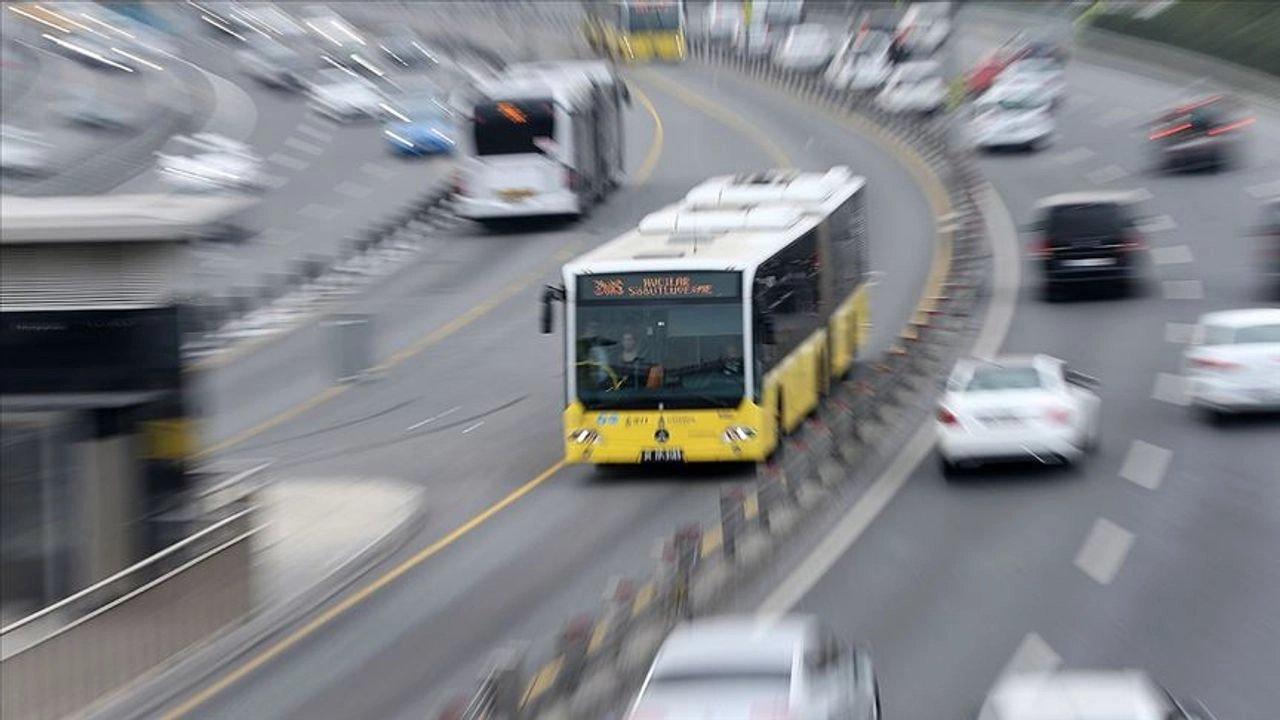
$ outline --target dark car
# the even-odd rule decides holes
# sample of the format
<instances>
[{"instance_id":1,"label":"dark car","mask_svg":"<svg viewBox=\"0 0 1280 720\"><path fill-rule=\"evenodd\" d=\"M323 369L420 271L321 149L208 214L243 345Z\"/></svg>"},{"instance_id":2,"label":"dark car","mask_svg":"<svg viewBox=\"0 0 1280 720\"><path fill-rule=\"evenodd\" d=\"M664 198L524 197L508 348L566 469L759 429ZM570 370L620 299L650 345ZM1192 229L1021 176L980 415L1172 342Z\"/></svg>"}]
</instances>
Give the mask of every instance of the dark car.
<instances>
[{"instance_id":1,"label":"dark car","mask_svg":"<svg viewBox=\"0 0 1280 720\"><path fill-rule=\"evenodd\" d=\"M1134 211L1136 197L1131 193L1082 192L1051 196L1037 203L1039 218L1030 228L1039 234L1032 246L1032 255L1040 261L1046 299L1058 300L1066 288L1099 285L1130 289L1140 283L1146 271L1147 246L1139 230L1139 220Z\"/></svg>"},{"instance_id":2,"label":"dark car","mask_svg":"<svg viewBox=\"0 0 1280 720\"><path fill-rule=\"evenodd\" d=\"M1155 119L1149 130L1148 139L1157 167L1161 169L1222 169L1230 166L1239 152L1242 139L1241 131L1253 122L1253 118L1246 116L1240 104L1226 95L1214 95L1182 104L1163 113Z\"/></svg>"}]
</instances>

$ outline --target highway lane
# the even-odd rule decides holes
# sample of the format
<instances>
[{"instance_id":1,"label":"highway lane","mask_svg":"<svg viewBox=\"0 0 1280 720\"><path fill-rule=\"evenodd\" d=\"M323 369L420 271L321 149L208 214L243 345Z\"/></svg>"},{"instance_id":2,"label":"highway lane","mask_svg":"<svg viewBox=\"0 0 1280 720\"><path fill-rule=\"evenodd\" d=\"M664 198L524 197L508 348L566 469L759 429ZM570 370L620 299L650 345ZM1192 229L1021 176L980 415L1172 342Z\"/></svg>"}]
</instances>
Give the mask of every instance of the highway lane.
<instances>
[{"instance_id":1,"label":"highway lane","mask_svg":"<svg viewBox=\"0 0 1280 720\"><path fill-rule=\"evenodd\" d=\"M644 472L600 474L587 467L548 473L560 456L561 341L536 335L536 292L528 284L443 340L388 371L383 380L348 391L257 435L221 456L272 459L284 474L392 475L426 485L431 509L426 528L393 563L432 543L512 492L521 493L505 509L397 577L394 583L292 645L199 708L198 715L347 716L419 716L451 691L467 689L489 649L506 638L521 637L542 643L575 610L591 607L613 573L643 573L653 541L682 521L708 517L720 484L749 476L746 469L695 471L678 478ZM898 310L898 317L882 316L875 340L880 345L907 317L931 258L933 218L907 173L875 145L764 90L687 66L637 71L632 80L656 105L665 130L665 148L650 182L626 189L579 226L516 236L480 236L517 250L529 244L545 249L537 278L551 281L559 250L601 242L711 174L755 169L787 160L811 169L845 161L870 177L873 244L873 264L890 270L876 292L877 303ZM689 94L709 99L742 119L735 128L684 104ZM485 273L471 278L466 264L448 277L465 279L454 291L472 298ZM403 313L434 312L427 304L402 295L386 301ZM454 241L471 248L476 238L464 235ZM783 151L770 152L760 133Z\"/></svg>"},{"instance_id":2,"label":"highway lane","mask_svg":"<svg viewBox=\"0 0 1280 720\"><path fill-rule=\"evenodd\" d=\"M1256 188L1280 175L1280 118L1261 112L1247 164L1223 175L1147 175L1140 120L1181 95L1184 88L1111 69L1078 56L1068 71L1069 97L1060 114L1058 142L1040 155L987 156L981 166L1019 221L1026 221L1035 198L1057 192L1095 187L1147 189L1151 213L1166 216L1147 235L1161 261L1145 296L1046 304L1038 298L1033 265L1023 265L1024 288L1005 348L1011 352L1048 352L1103 381L1102 449L1079 469L1045 470L1023 467L983 471L948 485L929 457L854 546L839 558L794 608L821 615L847 635L871 642L880 671L887 713L902 717L969 717L999 674L1011 667L1143 666L1175 691L1199 697L1220 717L1264 718L1280 705L1275 648L1280 646L1280 567L1273 550L1280 541L1280 495L1275 417L1211 427L1179 404L1169 375L1178 372L1180 328L1208 310L1260 304L1250 266L1254 242L1239 231L1253 219ZM957 48L966 62L1012 33L1014 28L965 22ZM780 576L763 588L766 592L788 581Z\"/></svg>"}]
</instances>

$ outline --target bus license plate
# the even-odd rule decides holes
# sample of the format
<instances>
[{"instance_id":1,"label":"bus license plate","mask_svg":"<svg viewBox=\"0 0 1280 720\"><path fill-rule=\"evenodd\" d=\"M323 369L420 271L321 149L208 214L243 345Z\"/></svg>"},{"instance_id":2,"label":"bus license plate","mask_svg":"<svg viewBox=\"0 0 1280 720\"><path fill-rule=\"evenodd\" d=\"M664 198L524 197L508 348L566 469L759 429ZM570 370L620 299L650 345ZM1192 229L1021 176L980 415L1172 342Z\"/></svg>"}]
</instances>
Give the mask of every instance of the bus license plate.
<instances>
[{"instance_id":1,"label":"bus license plate","mask_svg":"<svg viewBox=\"0 0 1280 720\"><path fill-rule=\"evenodd\" d=\"M683 449L656 449L654 450L642 450L641 455L641 462L683 462Z\"/></svg>"},{"instance_id":2,"label":"bus license plate","mask_svg":"<svg viewBox=\"0 0 1280 720\"><path fill-rule=\"evenodd\" d=\"M507 202L519 202L528 199L534 195L534 191L530 189L521 188L517 189L505 189L500 192L500 197Z\"/></svg>"}]
</instances>

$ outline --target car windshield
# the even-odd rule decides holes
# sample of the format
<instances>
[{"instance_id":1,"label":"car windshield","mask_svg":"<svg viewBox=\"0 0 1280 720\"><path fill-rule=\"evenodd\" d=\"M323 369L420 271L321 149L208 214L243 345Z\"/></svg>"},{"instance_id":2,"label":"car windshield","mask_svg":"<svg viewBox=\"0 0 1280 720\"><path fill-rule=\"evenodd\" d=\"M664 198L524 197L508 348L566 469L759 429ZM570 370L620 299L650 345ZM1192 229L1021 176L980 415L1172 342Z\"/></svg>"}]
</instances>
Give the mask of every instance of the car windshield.
<instances>
[{"instance_id":1,"label":"car windshield","mask_svg":"<svg viewBox=\"0 0 1280 720\"><path fill-rule=\"evenodd\" d=\"M735 272L629 274L580 278L576 318L575 363L578 398L589 408L714 407L737 407L744 395L745 368L743 358L743 309L740 296L740 274Z\"/></svg>"},{"instance_id":2,"label":"car windshield","mask_svg":"<svg viewBox=\"0 0 1280 720\"><path fill-rule=\"evenodd\" d=\"M1232 332L1228 329L1230 339L1229 342L1236 344L1280 343L1280 323L1272 323L1238 327Z\"/></svg>"},{"instance_id":3,"label":"car windshield","mask_svg":"<svg viewBox=\"0 0 1280 720\"><path fill-rule=\"evenodd\" d=\"M636 5L627 5L627 24L626 31L631 32L650 32L673 31L680 28L680 9L678 3L668 4Z\"/></svg>"},{"instance_id":4,"label":"car windshield","mask_svg":"<svg viewBox=\"0 0 1280 720\"><path fill-rule=\"evenodd\" d=\"M556 124L553 103L549 98L540 100L504 101L478 104L474 110L473 132L477 156L483 156L542 153L538 143L554 138Z\"/></svg>"},{"instance_id":5,"label":"car windshield","mask_svg":"<svg viewBox=\"0 0 1280 720\"><path fill-rule=\"evenodd\" d=\"M1050 211L1046 231L1050 238L1067 240L1109 236L1119 231L1128 225L1124 212L1119 205L1112 203L1088 203L1084 204L1057 206Z\"/></svg>"},{"instance_id":6,"label":"car windshield","mask_svg":"<svg viewBox=\"0 0 1280 720\"><path fill-rule=\"evenodd\" d=\"M1042 387L1039 371L1035 367L1016 367L984 366L976 368L963 389L967 392L975 392L1036 389Z\"/></svg>"}]
</instances>

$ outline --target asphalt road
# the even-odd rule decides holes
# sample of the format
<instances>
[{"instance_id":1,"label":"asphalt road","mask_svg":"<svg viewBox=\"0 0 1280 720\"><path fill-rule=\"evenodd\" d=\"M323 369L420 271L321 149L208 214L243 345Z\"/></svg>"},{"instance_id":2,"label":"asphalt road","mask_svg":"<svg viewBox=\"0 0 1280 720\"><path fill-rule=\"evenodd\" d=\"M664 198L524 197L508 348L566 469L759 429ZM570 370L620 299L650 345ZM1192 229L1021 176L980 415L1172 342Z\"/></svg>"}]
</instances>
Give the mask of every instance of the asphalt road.
<instances>
[{"instance_id":1,"label":"asphalt road","mask_svg":"<svg viewBox=\"0 0 1280 720\"><path fill-rule=\"evenodd\" d=\"M574 253L615 236L710 175L788 164L816 170L845 162L868 177L873 267L885 273L873 293L874 349L882 348L913 309L931 259L934 219L907 171L878 146L766 89L690 65L641 69L629 74L639 100L628 115L628 158L634 181L581 223L498 236L463 226L355 306L375 317L377 356L391 359L381 380L332 391L323 328L307 327L207 376L211 438L224 441L217 457L270 460L280 476L390 476L420 484L428 491L429 517L424 529L388 567L433 544L437 550L367 599L303 636L202 702L191 714L215 717L421 717L450 693L468 690L487 654L497 643L516 638L543 643L574 611L592 606L612 575L647 571L653 542L683 521L705 519L715 511L719 485L750 477L750 468L722 468L671 475L642 472L604 474L585 467L560 468L561 339L537 334L537 286L555 278L557 266ZM658 129L640 98L651 99L663 138L656 164L644 168ZM301 402L298 412L273 413Z\"/></svg>"},{"instance_id":2,"label":"asphalt road","mask_svg":"<svg viewBox=\"0 0 1280 720\"><path fill-rule=\"evenodd\" d=\"M1052 147L1035 155L990 155L980 164L1018 222L1029 221L1035 199L1057 192L1095 188L1147 189L1147 212L1160 217L1147 234L1156 261L1148 289L1140 297L1045 304L1037 293L1035 267L1028 263L1005 351L1050 353L1103 381L1102 448L1075 470L1016 467L980 471L951 484L943 480L930 455L860 538L802 596L793 610L819 614L844 634L871 644L880 674L887 718L971 718L989 687L1005 670L1059 667L1143 667L1176 693L1200 698L1218 717L1257 720L1273 717L1280 706L1280 618L1280 484L1280 449L1275 416L1211 427L1180 403L1176 380L1186 327L1205 311L1266 304L1251 266L1255 242L1242 232L1255 218L1258 199L1280 178L1280 115L1259 108L1247 163L1223 174L1158 175L1147 171L1142 120L1182 97L1187 88L1109 68L1082 52L1070 64L1068 100L1058 115L1059 137ZM964 21L952 49L966 63L1013 33L1014 25ZM781 573L740 605L746 608L795 578Z\"/></svg>"}]
</instances>

